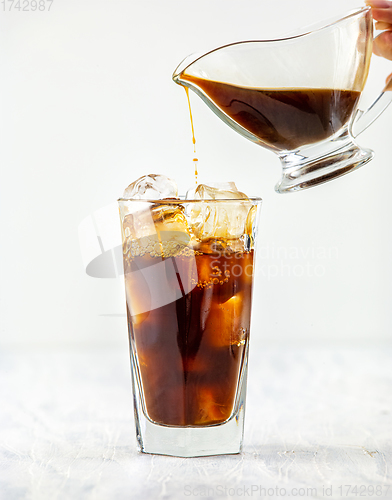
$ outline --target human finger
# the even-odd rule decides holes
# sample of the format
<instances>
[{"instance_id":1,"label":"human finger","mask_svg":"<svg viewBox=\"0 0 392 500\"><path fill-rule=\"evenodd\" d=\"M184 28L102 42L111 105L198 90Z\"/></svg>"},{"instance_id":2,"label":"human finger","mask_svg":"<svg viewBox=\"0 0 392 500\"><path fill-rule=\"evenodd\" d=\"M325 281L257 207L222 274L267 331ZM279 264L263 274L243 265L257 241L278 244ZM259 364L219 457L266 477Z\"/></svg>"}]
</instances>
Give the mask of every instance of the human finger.
<instances>
[{"instance_id":1,"label":"human finger","mask_svg":"<svg viewBox=\"0 0 392 500\"><path fill-rule=\"evenodd\" d=\"M392 24L384 22L378 21L375 24L376 31L377 30L383 31L386 30L392 30Z\"/></svg>"},{"instance_id":2,"label":"human finger","mask_svg":"<svg viewBox=\"0 0 392 500\"><path fill-rule=\"evenodd\" d=\"M374 54L383 57L387 59L392 60L392 31L384 31L374 39L373 44L373 50Z\"/></svg>"},{"instance_id":3,"label":"human finger","mask_svg":"<svg viewBox=\"0 0 392 500\"><path fill-rule=\"evenodd\" d=\"M383 22L392 23L392 1L382 0L366 0L366 4L372 8L372 15L375 20Z\"/></svg>"},{"instance_id":4,"label":"human finger","mask_svg":"<svg viewBox=\"0 0 392 500\"><path fill-rule=\"evenodd\" d=\"M392 1L390 0L366 0L365 3L367 5L376 8L388 8L392 7Z\"/></svg>"}]
</instances>

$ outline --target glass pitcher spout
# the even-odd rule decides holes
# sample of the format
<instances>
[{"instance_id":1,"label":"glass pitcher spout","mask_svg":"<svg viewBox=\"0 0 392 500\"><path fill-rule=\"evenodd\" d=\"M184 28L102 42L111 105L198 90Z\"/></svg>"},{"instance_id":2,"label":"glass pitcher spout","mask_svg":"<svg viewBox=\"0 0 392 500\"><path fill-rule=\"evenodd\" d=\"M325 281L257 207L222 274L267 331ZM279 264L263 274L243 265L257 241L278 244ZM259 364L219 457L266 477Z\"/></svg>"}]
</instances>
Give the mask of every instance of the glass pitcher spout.
<instances>
[{"instance_id":1,"label":"glass pitcher spout","mask_svg":"<svg viewBox=\"0 0 392 500\"><path fill-rule=\"evenodd\" d=\"M370 7L364 7L320 28L302 34L275 40L248 41L229 44L202 55L195 54L183 60L172 75L174 81L193 90L224 122L244 137L276 153L282 162L283 177L276 187L277 192L287 192L303 189L344 174L368 162L373 156L372 151L360 149L354 141L351 129L354 116L358 131L365 123L364 117L374 120L377 113L364 113L363 118L356 112L359 99L367 79L372 51L373 23ZM379 113L385 108L391 92L375 110Z\"/></svg>"}]
</instances>

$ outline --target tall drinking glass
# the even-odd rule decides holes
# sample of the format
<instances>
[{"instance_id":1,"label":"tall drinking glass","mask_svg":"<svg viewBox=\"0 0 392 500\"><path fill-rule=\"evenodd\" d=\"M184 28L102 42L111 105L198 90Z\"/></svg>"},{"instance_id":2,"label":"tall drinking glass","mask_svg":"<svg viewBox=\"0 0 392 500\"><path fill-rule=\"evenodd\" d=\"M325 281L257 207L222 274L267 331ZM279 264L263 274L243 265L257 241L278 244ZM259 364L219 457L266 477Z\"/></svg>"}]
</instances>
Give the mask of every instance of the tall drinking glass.
<instances>
[{"instance_id":1,"label":"tall drinking glass","mask_svg":"<svg viewBox=\"0 0 392 500\"><path fill-rule=\"evenodd\" d=\"M137 442L142 452L185 457L240 453L242 445L244 418L256 233L261 203L260 197L222 200L119 200L123 247L123 256Z\"/></svg>"}]
</instances>

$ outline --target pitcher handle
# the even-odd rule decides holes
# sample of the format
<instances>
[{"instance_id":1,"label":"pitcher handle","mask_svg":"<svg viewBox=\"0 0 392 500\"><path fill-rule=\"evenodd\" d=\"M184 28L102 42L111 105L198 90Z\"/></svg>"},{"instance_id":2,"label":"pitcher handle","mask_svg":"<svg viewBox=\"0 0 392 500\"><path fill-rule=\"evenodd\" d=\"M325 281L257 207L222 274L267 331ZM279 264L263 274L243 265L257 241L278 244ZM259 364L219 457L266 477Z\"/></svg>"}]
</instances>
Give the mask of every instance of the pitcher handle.
<instances>
[{"instance_id":1,"label":"pitcher handle","mask_svg":"<svg viewBox=\"0 0 392 500\"><path fill-rule=\"evenodd\" d=\"M366 111L358 109L355 116L351 126L351 135L355 138L371 125L382 113L388 106L392 101L392 74L387 82L387 83L382 92Z\"/></svg>"}]
</instances>

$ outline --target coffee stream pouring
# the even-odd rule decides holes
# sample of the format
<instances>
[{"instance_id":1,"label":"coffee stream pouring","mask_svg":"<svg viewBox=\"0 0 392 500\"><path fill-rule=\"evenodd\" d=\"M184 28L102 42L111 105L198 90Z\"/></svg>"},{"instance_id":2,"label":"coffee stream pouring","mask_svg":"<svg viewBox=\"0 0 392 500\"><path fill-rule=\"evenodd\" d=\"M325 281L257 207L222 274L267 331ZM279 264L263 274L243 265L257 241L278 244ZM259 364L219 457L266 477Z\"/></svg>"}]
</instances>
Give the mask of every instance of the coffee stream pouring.
<instances>
[{"instance_id":1,"label":"coffee stream pouring","mask_svg":"<svg viewBox=\"0 0 392 500\"><path fill-rule=\"evenodd\" d=\"M174 82L191 89L228 125L248 139L276 153L281 160L283 176L274 189L280 193L295 191L311 187L345 174L369 162L375 156L371 150L360 148L354 139L380 115L392 100L392 81L388 83L380 95L365 112L356 108L367 79L372 51L373 35L373 21L370 7L365 7L321 28L300 35L282 39L233 43L213 50L201 56L189 56L178 66L173 75Z\"/></svg>"}]
</instances>

